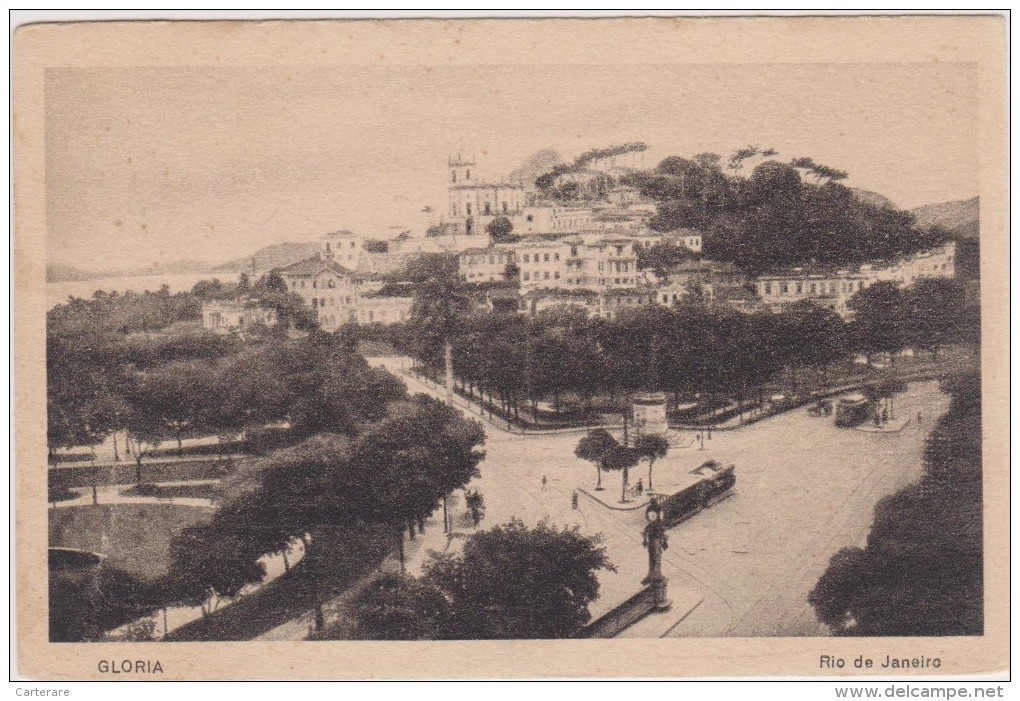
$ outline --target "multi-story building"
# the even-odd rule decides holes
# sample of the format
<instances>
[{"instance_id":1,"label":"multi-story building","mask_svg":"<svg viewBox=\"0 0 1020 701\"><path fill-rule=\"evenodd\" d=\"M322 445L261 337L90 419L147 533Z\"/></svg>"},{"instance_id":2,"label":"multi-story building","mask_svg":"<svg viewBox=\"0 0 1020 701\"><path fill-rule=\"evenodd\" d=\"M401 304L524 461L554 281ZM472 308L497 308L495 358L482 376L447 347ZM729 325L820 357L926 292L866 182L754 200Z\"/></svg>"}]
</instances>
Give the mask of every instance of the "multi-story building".
<instances>
[{"instance_id":1,"label":"multi-story building","mask_svg":"<svg viewBox=\"0 0 1020 701\"><path fill-rule=\"evenodd\" d=\"M607 238L588 243L571 244L566 277L579 287L600 288L627 288L636 286L638 282L637 257L634 242L626 238Z\"/></svg>"},{"instance_id":2,"label":"multi-story building","mask_svg":"<svg viewBox=\"0 0 1020 701\"><path fill-rule=\"evenodd\" d=\"M637 255L634 241L626 238L606 238L574 236L552 240L532 237L510 245L520 277L520 286L523 291L539 288L588 289L592 290L635 287L642 281L637 270Z\"/></svg>"},{"instance_id":3,"label":"multi-story building","mask_svg":"<svg viewBox=\"0 0 1020 701\"><path fill-rule=\"evenodd\" d=\"M673 242L684 247L697 254L702 253L703 240L703 236L701 232L695 229L687 228L682 228L668 233L668 235Z\"/></svg>"},{"instance_id":4,"label":"multi-story building","mask_svg":"<svg viewBox=\"0 0 1020 701\"><path fill-rule=\"evenodd\" d=\"M324 236L320 244L320 249L324 258L335 261L349 270L356 271L360 269L362 258L365 254L364 247L364 237L348 230L343 230L329 233Z\"/></svg>"},{"instance_id":5,"label":"multi-story building","mask_svg":"<svg viewBox=\"0 0 1020 701\"><path fill-rule=\"evenodd\" d=\"M503 281L507 279L506 274L508 267L515 262L515 253L512 244L497 244L484 248L474 248L463 251L458 257L458 273L461 280L467 282L486 282Z\"/></svg>"},{"instance_id":6,"label":"multi-story building","mask_svg":"<svg viewBox=\"0 0 1020 701\"><path fill-rule=\"evenodd\" d=\"M320 327L326 331L334 331L347 321L357 321L357 308L361 292L360 285L363 281L359 276L333 259L321 254L296 262L280 270L280 274L291 292L298 294L315 311Z\"/></svg>"},{"instance_id":7,"label":"multi-story building","mask_svg":"<svg viewBox=\"0 0 1020 701\"><path fill-rule=\"evenodd\" d=\"M824 307L831 309L844 318L851 314L847 305L853 295L870 285L873 281L862 275L852 273L848 270L841 270L833 272L808 272L798 268L788 273L760 276L755 283L756 291L766 306L777 312L796 302L807 300Z\"/></svg>"},{"instance_id":8,"label":"multi-story building","mask_svg":"<svg viewBox=\"0 0 1020 701\"><path fill-rule=\"evenodd\" d=\"M522 295L519 304L519 311L524 314L536 314L547 309L564 306L582 308L589 316L610 319L616 318L621 312L637 309L655 304L655 290L651 288L634 288L632 289L608 289L604 290L578 289L569 290L561 289L534 289Z\"/></svg>"},{"instance_id":9,"label":"multi-story building","mask_svg":"<svg viewBox=\"0 0 1020 701\"><path fill-rule=\"evenodd\" d=\"M357 309L357 320L359 324L383 323L382 324L404 323L410 318L411 308L413 304L413 297L407 296L381 296L371 295L360 297Z\"/></svg>"},{"instance_id":10,"label":"multi-story building","mask_svg":"<svg viewBox=\"0 0 1020 701\"><path fill-rule=\"evenodd\" d=\"M203 303L202 307L203 327L216 333L223 334L248 331L254 326L260 325L268 327L276 325L279 320L278 315L275 309L262 304L259 300L243 297L235 300L216 300Z\"/></svg>"},{"instance_id":11,"label":"multi-story building","mask_svg":"<svg viewBox=\"0 0 1020 701\"><path fill-rule=\"evenodd\" d=\"M766 305L777 311L792 303L807 300L831 309L844 318L850 318L853 314L848 305L852 296L878 282L891 282L901 287L909 286L918 279L935 277L950 278L955 277L955 243L951 242L941 247L909 256L890 262L878 262L861 265L857 271L846 270L828 271L806 271L798 267L788 273L760 276L755 284L757 294Z\"/></svg>"},{"instance_id":12,"label":"multi-story building","mask_svg":"<svg viewBox=\"0 0 1020 701\"><path fill-rule=\"evenodd\" d=\"M448 188L448 207L449 225L453 230L453 234L471 236L484 235L486 225L498 216L514 217L522 212L525 202L525 190L523 185L503 182L490 182L480 177L475 159L459 156L448 159L448 170L450 177Z\"/></svg>"},{"instance_id":13,"label":"multi-story building","mask_svg":"<svg viewBox=\"0 0 1020 701\"><path fill-rule=\"evenodd\" d=\"M632 289L617 289L607 290L599 295L598 299L599 307L597 314L602 318L611 319L615 318L622 312L629 310L635 310L644 306L650 306L655 303L656 295L654 288L636 288Z\"/></svg>"},{"instance_id":14,"label":"multi-story building","mask_svg":"<svg viewBox=\"0 0 1020 701\"><path fill-rule=\"evenodd\" d=\"M530 238L513 244L515 262L519 270L520 288L524 291L540 287L549 288L562 288L577 287L574 280L568 280L569 274L567 260L571 247L561 240L546 240L539 238Z\"/></svg>"}]
</instances>

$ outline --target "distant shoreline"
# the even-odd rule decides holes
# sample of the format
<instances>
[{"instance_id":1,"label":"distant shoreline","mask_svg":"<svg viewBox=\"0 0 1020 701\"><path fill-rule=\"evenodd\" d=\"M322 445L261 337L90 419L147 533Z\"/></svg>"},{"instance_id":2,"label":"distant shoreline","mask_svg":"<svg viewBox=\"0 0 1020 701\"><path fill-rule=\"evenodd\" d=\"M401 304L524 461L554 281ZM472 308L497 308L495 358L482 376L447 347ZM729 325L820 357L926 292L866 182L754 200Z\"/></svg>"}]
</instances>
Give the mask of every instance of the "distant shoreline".
<instances>
[{"instance_id":1,"label":"distant shoreline","mask_svg":"<svg viewBox=\"0 0 1020 701\"><path fill-rule=\"evenodd\" d=\"M110 276L80 280L67 280L56 282L48 281L46 286L47 294L47 308L52 308L67 301L69 297L89 299L98 291L122 294L131 291L142 293L146 291L158 291L163 285L167 285L171 293L190 291L199 280L218 279L223 282L237 282L239 272L214 272L168 273L141 275Z\"/></svg>"}]
</instances>

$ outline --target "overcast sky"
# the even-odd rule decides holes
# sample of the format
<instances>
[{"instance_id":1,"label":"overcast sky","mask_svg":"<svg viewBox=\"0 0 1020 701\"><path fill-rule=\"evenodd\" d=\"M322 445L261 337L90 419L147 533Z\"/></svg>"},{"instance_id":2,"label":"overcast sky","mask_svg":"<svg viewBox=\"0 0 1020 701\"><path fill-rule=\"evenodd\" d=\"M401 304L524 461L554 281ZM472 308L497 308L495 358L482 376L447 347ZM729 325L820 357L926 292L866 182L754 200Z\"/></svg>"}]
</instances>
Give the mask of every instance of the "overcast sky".
<instances>
[{"instance_id":1,"label":"overcast sky","mask_svg":"<svg viewBox=\"0 0 1020 701\"><path fill-rule=\"evenodd\" d=\"M637 140L649 143L648 165L669 154L689 156L706 150L725 154L750 143L778 149L782 159L803 155L850 172L849 185L879 192L903 208L977 195L976 70L970 63L888 65L710 65L550 66L542 68L487 66L434 68L354 66L290 69L48 69L46 76L48 261L86 268L134 266L192 257L216 262L245 255L269 243L312 240L329 231L346 228L377 236L399 227L423 229L422 206L445 210L446 156L461 149L477 155L486 172L505 174L538 149L553 148L568 160L583 150Z\"/></svg>"}]
</instances>

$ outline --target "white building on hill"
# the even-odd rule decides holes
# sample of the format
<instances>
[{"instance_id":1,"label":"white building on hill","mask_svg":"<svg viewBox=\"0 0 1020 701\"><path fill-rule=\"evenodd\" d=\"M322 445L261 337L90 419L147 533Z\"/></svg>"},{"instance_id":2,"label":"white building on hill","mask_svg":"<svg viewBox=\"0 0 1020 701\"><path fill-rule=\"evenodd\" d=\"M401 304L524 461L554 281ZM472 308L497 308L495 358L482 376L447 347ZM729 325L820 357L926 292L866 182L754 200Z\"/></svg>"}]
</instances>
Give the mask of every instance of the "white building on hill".
<instances>
[{"instance_id":1,"label":"white building on hill","mask_svg":"<svg viewBox=\"0 0 1020 701\"><path fill-rule=\"evenodd\" d=\"M892 262L878 262L861 265L858 270L814 271L797 268L787 273L760 276L755 283L756 291L763 302L776 312L795 302L807 300L831 309L844 318L852 318L853 312L849 307L849 302L854 295L878 282L891 282L901 287L907 287L920 278L955 278L955 243L950 242L941 247L904 257Z\"/></svg>"},{"instance_id":2,"label":"white building on hill","mask_svg":"<svg viewBox=\"0 0 1020 701\"><path fill-rule=\"evenodd\" d=\"M242 298L235 300L218 300L203 303L202 307L203 327L215 333L223 334L244 332L258 325L269 327L276 325L279 320L275 309L261 304L258 300L247 298Z\"/></svg>"}]
</instances>

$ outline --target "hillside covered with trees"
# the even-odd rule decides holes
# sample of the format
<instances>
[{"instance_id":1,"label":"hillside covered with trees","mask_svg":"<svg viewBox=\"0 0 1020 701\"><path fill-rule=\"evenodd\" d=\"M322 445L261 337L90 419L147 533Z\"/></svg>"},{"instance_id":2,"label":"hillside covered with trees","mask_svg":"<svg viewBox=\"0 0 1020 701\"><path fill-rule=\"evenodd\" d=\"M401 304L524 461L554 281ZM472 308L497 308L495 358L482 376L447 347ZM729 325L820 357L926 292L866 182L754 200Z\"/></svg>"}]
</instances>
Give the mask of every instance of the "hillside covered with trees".
<instances>
[{"instance_id":1,"label":"hillside covered with trees","mask_svg":"<svg viewBox=\"0 0 1020 701\"><path fill-rule=\"evenodd\" d=\"M593 174L588 188L581 188L566 175L582 171L596 158L648 148L642 142L586 152L571 163L560 165L536 179L535 185L543 196L556 201L581 203L619 184L635 186L643 196L658 203L658 214L649 222L652 229L663 232L692 227L705 233L703 256L716 260L734 262L751 275L795 265L853 266L875 259L890 258L927 249L944 242L952 233L938 226L919 226L912 213L894 208L886 198L845 186L849 173L802 156L783 159L776 150L753 145L735 151L727 158L715 153L701 153L692 157L668 156L651 170Z\"/></svg>"}]
</instances>

